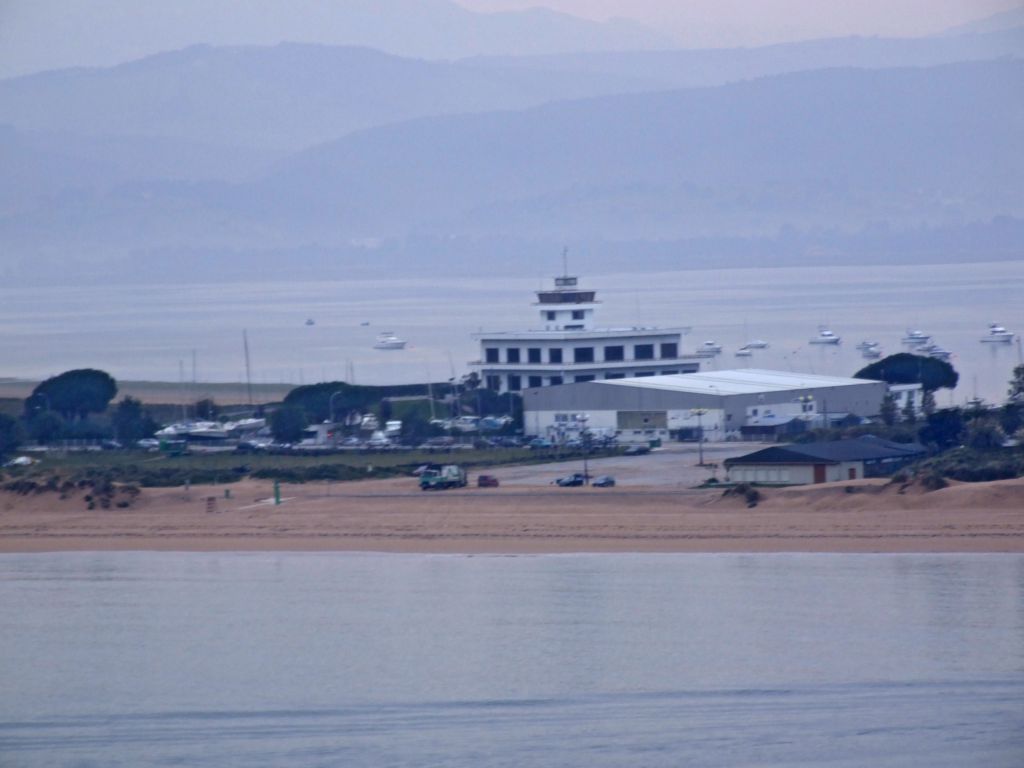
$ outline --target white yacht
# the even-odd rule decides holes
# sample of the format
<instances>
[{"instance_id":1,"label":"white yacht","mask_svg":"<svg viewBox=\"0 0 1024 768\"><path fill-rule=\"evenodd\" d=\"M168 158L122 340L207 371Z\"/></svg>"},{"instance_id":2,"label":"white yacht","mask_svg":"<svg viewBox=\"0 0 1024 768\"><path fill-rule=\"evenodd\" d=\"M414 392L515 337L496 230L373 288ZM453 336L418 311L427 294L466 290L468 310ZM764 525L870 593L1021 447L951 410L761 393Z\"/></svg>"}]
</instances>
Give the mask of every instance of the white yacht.
<instances>
[{"instance_id":1,"label":"white yacht","mask_svg":"<svg viewBox=\"0 0 1024 768\"><path fill-rule=\"evenodd\" d=\"M860 342L856 345L856 349L862 351L870 349L879 347L880 346L879 342L875 341L866 340Z\"/></svg>"},{"instance_id":2,"label":"white yacht","mask_svg":"<svg viewBox=\"0 0 1024 768\"><path fill-rule=\"evenodd\" d=\"M864 342L860 345L858 345L864 359L879 359L882 354L882 350L877 342Z\"/></svg>"},{"instance_id":3,"label":"white yacht","mask_svg":"<svg viewBox=\"0 0 1024 768\"><path fill-rule=\"evenodd\" d=\"M407 342L399 337L393 332L387 331L379 334L374 345L374 349L387 350L397 350L404 349Z\"/></svg>"},{"instance_id":4,"label":"white yacht","mask_svg":"<svg viewBox=\"0 0 1024 768\"><path fill-rule=\"evenodd\" d=\"M1005 328L992 322L989 326L987 335L981 338L981 342L992 343L1008 343L1012 342L1016 334L1010 331Z\"/></svg>"},{"instance_id":5,"label":"white yacht","mask_svg":"<svg viewBox=\"0 0 1024 768\"><path fill-rule=\"evenodd\" d=\"M769 343L763 340L756 339L749 342L744 346L748 349L765 349L769 347Z\"/></svg>"},{"instance_id":6,"label":"white yacht","mask_svg":"<svg viewBox=\"0 0 1024 768\"><path fill-rule=\"evenodd\" d=\"M920 330L908 330L905 336L901 339L902 343L909 345L920 345L928 343L932 337L928 334L926 334Z\"/></svg>"},{"instance_id":7,"label":"white yacht","mask_svg":"<svg viewBox=\"0 0 1024 768\"><path fill-rule=\"evenodd\" d=\"M706 340L696 350L696 354L703 356L714 356L722 352L722 346L713 340Z\"/></svg>"},{"instance_id":8,"label":"white yacht","mask_svg":"<svg viewBox=\"0 0 1024 768\"><path fill-rule=\"evenodd\" d=\"M818 335L810 340L809 343L814 344L822 344L835 345L840 343L841 338L824 326L820 326Z\"/></svg>"}]
</instances>

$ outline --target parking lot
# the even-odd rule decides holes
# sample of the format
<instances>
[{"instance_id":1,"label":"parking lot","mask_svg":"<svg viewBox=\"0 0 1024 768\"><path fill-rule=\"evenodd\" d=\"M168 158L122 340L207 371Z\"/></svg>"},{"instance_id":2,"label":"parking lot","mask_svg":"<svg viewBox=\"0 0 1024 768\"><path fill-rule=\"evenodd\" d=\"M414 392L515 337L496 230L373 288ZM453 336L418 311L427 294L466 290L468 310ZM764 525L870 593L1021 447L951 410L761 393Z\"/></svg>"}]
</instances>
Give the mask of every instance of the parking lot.
<instances>
[{"instance_id":1,"label":"parking lot","mask_svg":"<svg viewBox=\"0 0 1024 768\"><path fill-rule=\"evenodd\" d=\"M700 468L698 446L694 443L669 443L644 455L607 457L587 460L587 466L590 476L613 475L618 486L651 486L694 487L714 476L724 480L723 460L745 454L762 447L762 443L746 442L704 443L703 450L705 466ZM576 457L571 460L541 464L492 468L486 472L500 479L501 485L516 486L551 485L557 478L583 471L583 457Z\"/></svg>"}]
</instances>

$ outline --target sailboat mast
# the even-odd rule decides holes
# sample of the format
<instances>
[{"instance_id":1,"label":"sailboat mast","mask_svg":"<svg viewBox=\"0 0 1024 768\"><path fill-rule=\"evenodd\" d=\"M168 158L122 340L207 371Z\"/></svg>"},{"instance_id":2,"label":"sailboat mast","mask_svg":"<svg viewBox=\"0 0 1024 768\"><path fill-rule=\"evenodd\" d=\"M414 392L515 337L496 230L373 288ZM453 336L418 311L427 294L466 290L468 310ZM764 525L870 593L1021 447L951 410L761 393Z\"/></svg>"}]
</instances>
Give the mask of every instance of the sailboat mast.
<instances>
[{"instance_id":1,"label":"sailboat mast","mask_svg":"<svg viewBox=\"0 0 1024 768\"><path fill-rule=\"evenodd\" d=\"M249 347L247 337L247 330L243 329L243 340L245 360L246 370L246 379L247 389L248 403L252 408L253 404L252 388L251 379L251 371Z\"/></svg>"}]
</instances>

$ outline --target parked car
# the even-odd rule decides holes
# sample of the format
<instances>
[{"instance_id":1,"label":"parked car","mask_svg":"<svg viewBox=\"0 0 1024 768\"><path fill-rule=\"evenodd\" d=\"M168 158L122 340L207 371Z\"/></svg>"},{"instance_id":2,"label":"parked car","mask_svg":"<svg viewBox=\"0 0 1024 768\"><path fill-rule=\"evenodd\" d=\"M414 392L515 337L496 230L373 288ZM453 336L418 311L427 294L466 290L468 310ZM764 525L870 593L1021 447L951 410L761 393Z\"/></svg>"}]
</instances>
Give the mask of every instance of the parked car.
<instances>
[{"instance_id":1,"label":"parked car","mask_svg":"<svg viewBox=\"0 0 1024 768\"><path fill-rule=\"evenodd\" d=\"M630 456L642 455L650 453L650 448L645 445L630 445L625 451L623 455Z\"/></svg>"},{"instance_id":2,"label":"parked car","mask_svg":"<svg viewBox=\"0 0 1024 768\"><path fill-rule=\"evenodd\" d=\"M581 486L585 484L588 477L582 473L574 473L574 474L559 478L554 482L560 487L572 487Z\"/></svg>"},{"instance_id":3,"label":"parked car","mask_svg":"<svg viewBox=\"0 0 1024 768\"><path fill-rule=\"evenodd\" d=\"M477 486L482 488L489 487L499 487L499 479L491 475L483 474L478 476L477 481Z\"/></svg>"},{"instance_id":4,"label":"parked car","mask_svg":"<svg viewBox=\"0 0 1024 768\"><path fill-rule=\"evenodd\" d=\"M144 438L136 441L136 446L141 449L150 450L158 449L160 446L160 441L155 438Z\"/></svg>"},{"instance_id":5,"label":"parked car","mask_svg":"<svg viewBox=\"0 0 1024 768\"><path fill-rule=\"evenodd\" d=\"M613 476L606 475L596 477L592 483L594 487L613 487L617 484Z\"/></svg>"},{"instance_id":6,"label":"parked car","mask_svg":"<svg viewBox=\"0 0 1024 768\"><path fill-rule=\"evenodd\" d=\"M530 449L537 450L549 449L553 447L553 443L548 439L537 437L530 441L528 446Z\"/></svg>"}]
</instances>

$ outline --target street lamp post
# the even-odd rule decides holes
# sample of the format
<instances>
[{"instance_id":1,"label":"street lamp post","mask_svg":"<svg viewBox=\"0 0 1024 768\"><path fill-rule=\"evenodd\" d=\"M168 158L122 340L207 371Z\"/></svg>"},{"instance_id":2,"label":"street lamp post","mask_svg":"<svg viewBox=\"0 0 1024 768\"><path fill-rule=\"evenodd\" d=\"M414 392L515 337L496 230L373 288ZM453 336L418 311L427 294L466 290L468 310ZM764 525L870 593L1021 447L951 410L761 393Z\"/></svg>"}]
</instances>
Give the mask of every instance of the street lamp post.
<instances>
[{"instance_id":1,"label":"street lamp post","mask_svg":"<svg viewBox=\"0 0 1024 768\"><path fill-rule=\"evenodd\" d=\"M590 445L590 435L587 426L589 417L586 413L577 415L577 420L582 423L582 428L580 434L582 444L583 452L584 484L589 486L590 480L588 466L588 457Z\"/></svg>"},{"instance_id":2,"label":"street lamp post","mask_svg":"<svg viewBox=\"0 0 1024 768\"><path fill-rule=\"evenodd\" d=\"M708 413L708 409L702 408L691 409L691 413L697 417L698 423L698 453L699 457L698 466L705 467L703 455L703 439L702 416Z\"/></svg>"}]
</instances>

